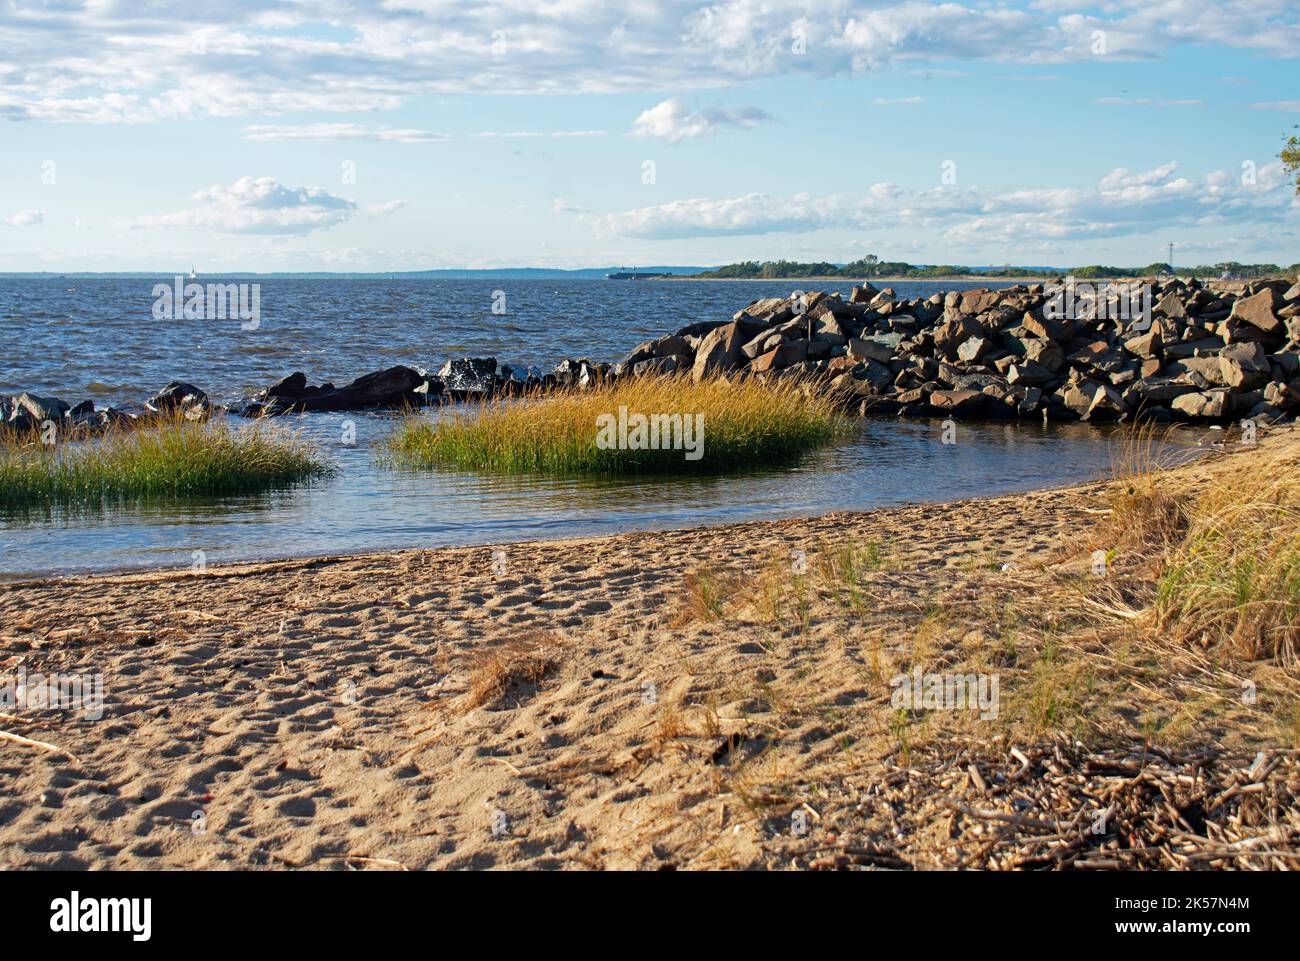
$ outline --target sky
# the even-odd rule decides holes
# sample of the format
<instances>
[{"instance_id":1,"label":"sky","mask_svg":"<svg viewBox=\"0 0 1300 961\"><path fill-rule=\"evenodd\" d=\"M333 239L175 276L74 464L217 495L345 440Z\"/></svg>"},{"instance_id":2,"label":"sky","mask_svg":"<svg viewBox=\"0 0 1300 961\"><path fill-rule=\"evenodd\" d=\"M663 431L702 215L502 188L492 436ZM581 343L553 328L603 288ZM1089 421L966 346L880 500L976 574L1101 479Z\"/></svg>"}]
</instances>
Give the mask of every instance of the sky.
<instances>
[{"instance_id":1,"label":"sky","mask_svg":"<svg viewBox=\"0 0 1300 961\"><path fill-rule=\"evenodd\" d=\"M151 0L0 0L0 271L375 271L447 268L709 265L763 259L851 261L868 254L912 263L1136 266L1165 261L1172 241L1175 263L1300 262L1300 202L1276 155L1300 121L1300 0L1037 0L1033 2L820 0L481 0L239 0L218 4Z\"/></svg>"}]
</instances>

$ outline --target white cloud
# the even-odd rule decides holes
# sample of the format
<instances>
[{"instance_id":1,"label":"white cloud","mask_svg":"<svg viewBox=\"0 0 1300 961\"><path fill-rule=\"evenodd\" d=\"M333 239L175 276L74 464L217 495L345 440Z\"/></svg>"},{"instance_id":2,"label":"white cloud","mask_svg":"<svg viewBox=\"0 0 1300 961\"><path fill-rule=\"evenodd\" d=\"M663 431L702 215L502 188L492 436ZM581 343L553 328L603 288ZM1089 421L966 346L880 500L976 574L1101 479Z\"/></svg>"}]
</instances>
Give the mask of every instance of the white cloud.
<instances>
[{"instance_id":1,"label":"white cloud","mask_svg":"<svg viewBox=\"0 0 1300 961\"><path fill-rule=\"evenodd\" d=\"M449 139L445 134L415 129L368 128L362 125L349 123L315 123L303 125L257 125L244 127L244 140L260 142L296 141L367 141L409 143L426 143Z\"/></svg>"},{"instance_id":2,"label":"white cloud","mask_svg":"<svg viewBox=\"0 0 1300 961\"><path fill-rule=\"evenodd\" d=\"M44 211L37 209L28 209L17 212L3 221L5 225L13 227L23 227L36 226L42 224L45 218Z\"/></svg>"},{"instance_id":3,"label":"white cloud","mask_svg":"<svg viewBox=\"0 0 1300 961\"><path fill-rule=\"evenodd\" d=\"M1257 169L1254 184L1243 182L1240 172L1215 171L1198 180L1177 175L1178 165L1172 162L1147 171L1111 170L1092 189L1048 188L997 193L945 188L914 190L890 183L875 183L860 197L799 195L783 198L757 193L722 199L695 198L584 219L600 234L641 239L668 239L803 232L829 229L882 230L901 227L940 229L944 241L957 246L1073 240L1139 234L1161 227L1277 223L1300 220L1300 203L1277 162Z\"/></svg>"},{"instance_id":4,"label":"white cloud","mask_svg":"<svg viewBox=\"0 0 1300 961\"><path fill-rule=\"evenodd\" d=\"M357 210L357 204L316 187L287 187L270 177L244 177L228 187L216 185L193 195L194 206L171 213L138 218L131 225L137 227L187 227L206 228L233 234L303 234L337 225L349 219Z\"/></svg>"},{"instance_id":5,"label":"white cloud","mask_svg":"<svg viewBox=\"0 0 1300 961\"><path fill-rule=\"evenodd\" d=\"M633 122L633 136L660 139L672 144L716 133L724 127L749 128L760 122L771 120L770 115L757 107L707 108L693 112L680 97L672 97L642 112Z\"/></svg>"},{"instance_id":6,"label":"white cloud","mask_svg":"<svg viewBox=\"0 0 1300 961\"><path fill-rule=\"evenodd\" d=\"M1094 59L1093 33L1104 30L1108 60L1157 58L1174 47L1212 43L1280 58L1300 53L1300 25L1291 0L1134 0L1039 2L1019 6L975 0L930 3L905 0L613 0L483 0L474 4L435 0L296 0L243 0L234 7L166 0L145 4L128 0L3 5L0 14L6 50L0 69L0 118L106 123L208 115L221 117L392 110L418 96L473 93L562 93L713 89L742 78L846 74L921 60L933 65L974 60L1026 65ZM797 27L806 39L806 56L792 55L792 30Z\"/></svg>"},{"instance_id":7,"label":"white cloud","mask_svg":"<svg viewBox=\"0 0 1300 961\"><path fill-rule=\"evenodd\" d=\"M1260 110L1276 110L1294 112L1300 112L1300 100L1267 102L1255 103L1251 105L1251 109Z\"/></svg>"},{"instance_id":8,"label":"white cloud","mask_svg":"<svg viewBox=\"0 0 1300 961\"><path fill-rule=\"evenodd\" d=\"M925 98L921 96L910 96L899 98L874 98L873 103L878 106L911 105L919 104L924 102Z\"/></svg>"},{"instance_id":9,"label":"white cloud","mask_svg":"<svg viewBox=\"0 0 1300 961\"><path fill-rule=\"evenodd\" d=\"M810 231L849 224L844 202L837 196L819 197L799 193L791 198L776 198L760 193L752 193L745 196L715 200L695 198L642 208L593 220L597 232L644 239L678 239L709 236L752 235L776 232Z\"/></svg>"}]
</instances>

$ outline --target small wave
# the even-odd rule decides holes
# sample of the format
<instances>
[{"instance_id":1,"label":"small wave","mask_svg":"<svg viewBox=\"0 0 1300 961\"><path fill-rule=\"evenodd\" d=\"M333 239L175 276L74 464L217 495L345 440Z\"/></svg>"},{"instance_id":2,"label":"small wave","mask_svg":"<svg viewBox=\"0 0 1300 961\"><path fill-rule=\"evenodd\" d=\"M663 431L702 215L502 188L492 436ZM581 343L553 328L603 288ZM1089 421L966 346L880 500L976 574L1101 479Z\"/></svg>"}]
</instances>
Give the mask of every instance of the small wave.
<instances>
[{"instance_id":1,"label":"small wave","mask_svg":"<svg viewBox=\"0 0 1300 961\"><path fill-rule=\"evenodd\" d=\"M105 395L141 391L145 389L134 383L122 384L108 384L97 381L92 381L85 385L85 390L89 393L95 395Z\"/></svg>"},{"instance_id":2,"label":"small wave","mask_svg":"<svg viewBox=\"0 0 1300 961\"><path fill-rule=\"evenodd\" d=\"M244 345L237 348L238 353L274 356L284 356L292 353L281 347L269 345Z\"/></svg>"}]
</instances>

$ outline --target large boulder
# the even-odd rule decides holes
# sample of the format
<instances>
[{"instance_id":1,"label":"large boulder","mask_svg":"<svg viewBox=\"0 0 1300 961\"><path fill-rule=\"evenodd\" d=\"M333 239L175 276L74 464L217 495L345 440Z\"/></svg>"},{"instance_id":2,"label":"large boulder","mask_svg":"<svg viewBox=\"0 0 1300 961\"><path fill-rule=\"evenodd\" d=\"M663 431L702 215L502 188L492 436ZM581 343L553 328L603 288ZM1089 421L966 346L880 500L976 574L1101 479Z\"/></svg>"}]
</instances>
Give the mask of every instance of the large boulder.
<instances>
[{"instance_id":1,"label":"large boulder","mask_svg":"<svg viewBox=\"0 0 1300 961\"><path fill-rule=\"evenodd\" d=\"M17 426L17 422L29 422L39 424L45 421L59 421L71 406L63 400L25 392L11 399L8 419L12 426Z\"/></svg>"},{"instance_id":2,"label":"large boulder","mask_svg":"<svg viewBox=\"0 0 1300 961\"><path fill-rule=\"evenodd\" d=\"M147 402L149 409L165 413L183 413L186 417L191 419L203 416L210 407L205 391L185 382L174 380L169 383Z\"/></svg>"},{"instance_id":3,"label":"large boulder","mask_svg":"<svg viewBox=\"0 0 1300 961\"><path fill-rule=\"evenodd\" d=\"M749 368L756 373L781 370L803 362L807 358L809 341L783 341L768 351L756 358Z\"/></svg>"},{"instance_id":4,"label":"large boulder","mask_svg":"<svg viewBox=\"0 0 1300 961\"><path fill-rule=\"evenodd\" d=\"M1177 412L1191 419L1220 419L1230 414L1233 408L1232 396L1225 388L1207 391L1185 394L1174 399L1171 406Z\"/></svg>"},{"instance_id":5,"label":"large boulder","mask_svg":"<svg viewBox=\"0 0 1300 961\"><path fill-rule=\"evenodd\" d=\"M1270 380L1271 372L1267 351L1257 342L1243 342L1227 346L1220 351L1218 357L1222 382L1231 388L1240 390L1253 388Z\"/></svg>"},{"instance_id":6,"label":"large boulder","mask_svg":"<svg viewBox=\"0 0 1300 961\"><path fill-rule=\"evenodd\" d=\"M739 319L712 330L703 337L696 351L692 375L697 383L708 375L722 373L740 366L745 359L743 348L753 337L767 328L767 324L747 319Z\"/></svg>"},{"instance_id":7,"label":"large boulder","mask_svg":"<svg viewBox=\"0 0 1300 961\"><path fill-rule=\"evenodd\" d=\"M424 403L428 398L429 385L425 376L409 367L396 366L391 368L365 375L340 388L327 384L316 386L307 386L305 375L295 373L262 392L259 402L250 405L242 411L249 416L278 414L303 411L341 411L381 407L396 407Z\"/></svg>"},{"instance_id":8,"label":"large boulder","mask_svg":"<svg viewBox=\"0 0 1300 961\"><path fill-rule=\"evenodd\" d=\"M1270 287L1266 287L1254 295L1238 299L1232 306L1231 319L1244 322L1269 335L1280 335L1282 331L1282 323L1277 316L1277 312L1282 306L1282 300L1277 291Z\"/></svg>"},{"instance_id":9,"label":"large boulder","mask_svg":"<svg viewBox=\"0 0 1300 961\"><path fill-rule=\"evenodd\" d=\"M979 390L937 390L930 393L928 399L931 406L939 412L959 416L970 416L979 412L988 400L987 396Z\"/></svg>"},{"instance_id":10,"label":"large boulder","mask_svg":"<svg viewBox=\"0 0 1300 961\"><path fill-rule=\"evenodd\" d=\"M497 373L497 360L493 358L465 358L449 359L439 371L437 376L448 391L478 394L486 394L492 391ZM410 368L392 368L393 372Z\"/></svg>"},{"instance_id":11,"label":"large boulder","mask_svg":"<svg viewBox=\"0 0 1300 961\"><path fill-rule=\"evenodd\" d=\"M936 348L951 360L957 359L960 346L967 340L981 335L983 331L978 322L970 315L958 314L952 316L936 328L934 334L934 343Z\"/></svg>"},{"instance_id":12,"label":"large boulder","mask_svg":"<svg viewBox=\"0 0 1300 961\"><path fill-rule=\"evenodd\" d=\"M880 363L888 363L894 359L895 351L886 344L873 339L851 338L848 342L848 356L855 361L870 360Z\"/></svg>"}]
</instances>

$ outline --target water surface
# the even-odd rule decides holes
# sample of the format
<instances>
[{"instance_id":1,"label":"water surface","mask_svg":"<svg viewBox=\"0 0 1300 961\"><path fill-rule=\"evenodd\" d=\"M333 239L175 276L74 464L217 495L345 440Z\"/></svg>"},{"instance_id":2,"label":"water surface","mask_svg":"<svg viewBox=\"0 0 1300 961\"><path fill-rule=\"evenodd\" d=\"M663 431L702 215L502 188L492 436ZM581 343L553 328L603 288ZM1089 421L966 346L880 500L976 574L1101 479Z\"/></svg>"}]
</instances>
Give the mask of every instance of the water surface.
<instances>
[{"instance_id":1,"label":"water surface","mask_svg":"<svg viewBox=\"0 0 1300 961\"><path fill-rule=\"evenodd\" d=\"M208 565L269 558L603 534L875 508L922 500L940 501L1039 488L1100 476L1110 468L1108 431L1084 425L960 425L956 445L944 445L937 422L868 420L847 443L812 454L795 467L733 476L599 480L487 475L452 471L398 472L377 467L377 454L393 417L354 413L306 415L283 420L318 443L340 468L334 476L305 487L263 495L174 503L119 504L100 510L0 517L0 575L189 566L199 550ZM139 402L172 378L188 379L220 401L234 401L298 368L313 381L344 382L362 373L398 363L434 369L450 355L497 356L501 361L549 367L565 356L614 361L634 345L698 320L726 318L756 298L789 294L790 282L428 281L262 280L262 323L257 331L242 331L237 321L153 321L151 280L0 280L0 392L36 391L74 402L91 395L100 403ZM895 284L902 297L975 284ZM490 312L496 290L506 292L506 315ZM343 445L344 420L355 424L356 444ZM848 290L851 285L815 283L810 288Z\"/></svg>"}]
</instances>

